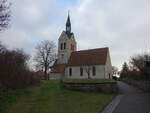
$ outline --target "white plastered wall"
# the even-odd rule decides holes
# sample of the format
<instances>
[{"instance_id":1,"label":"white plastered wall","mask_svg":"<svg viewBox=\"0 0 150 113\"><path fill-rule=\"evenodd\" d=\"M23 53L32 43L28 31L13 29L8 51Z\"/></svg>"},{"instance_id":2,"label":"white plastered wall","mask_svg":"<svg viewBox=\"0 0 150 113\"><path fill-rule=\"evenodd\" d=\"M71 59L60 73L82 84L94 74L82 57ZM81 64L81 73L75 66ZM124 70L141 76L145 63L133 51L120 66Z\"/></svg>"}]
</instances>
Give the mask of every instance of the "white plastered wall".
<instances>
[{"instance_id":1,"label":"white plastered wall","mask_svg":"<svg viewBox=\"0 0 150 113\"><path fill-rule=\"evenodd\" d=\"M108 77L112 78L112 67L111 60L110 56L109 51L108 51L106 63L105 68L105 74L106 78L110 78Z\"/></svg>"},{"instance_id":2,"label":"white plastered wall","mask_svg":"<svg viewBox=\"0 0 150 113\"><path fill-rule=\"evenodd\" d=\"M65 72L65 77L68 78L88 78L88 73L87 73L85 68L87 67L85 66L68 66L70 67L66 67ZM90 73L90 78L105 78L105 66L104 65L91 65L90 68L91 66ZM96 70L96 75L94 76L93 77L92 68L94 66L95 66ZM80 67L84 68L83 69L83 74L84 75L80 76ZM72 76L69 75L69 68L72 68Z\"/></svg>"}]
</instances>

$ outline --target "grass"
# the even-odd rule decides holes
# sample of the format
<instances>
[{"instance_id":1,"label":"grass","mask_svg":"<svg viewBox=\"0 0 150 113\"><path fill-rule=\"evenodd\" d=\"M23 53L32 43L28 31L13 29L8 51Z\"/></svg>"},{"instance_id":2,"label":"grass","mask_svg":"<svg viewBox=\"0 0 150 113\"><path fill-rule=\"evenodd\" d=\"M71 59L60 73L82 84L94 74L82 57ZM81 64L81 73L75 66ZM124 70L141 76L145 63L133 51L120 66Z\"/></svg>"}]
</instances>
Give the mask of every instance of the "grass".
<instances>
[{"instance_id":1,"label":"grass","mask_svg":"<svg viewBox=\"0 0 150 113\"><path fill-rule=\"evenodd\" d=\"M80 83L98 83L111 82L116 82L114 80L110 79L65 79L62 81L67 82Z\"/></svg>"},{"instance_id":2,"label":"grass","mask_svg":"<svg viewBox=\"0 0 150 113\"><path fill-rule=\"evenodd\" d=\"M60 86L60 82L56 80L51 80L53 81L43 81L41 85L42 86L35 86L31 88L17 90L15 91L8 92L7 96L4 98L0 100L0 113L99 113L112 99L116 94L107 94L87 92L74 91L61 88Z\"/></svg>"}]
</instances>

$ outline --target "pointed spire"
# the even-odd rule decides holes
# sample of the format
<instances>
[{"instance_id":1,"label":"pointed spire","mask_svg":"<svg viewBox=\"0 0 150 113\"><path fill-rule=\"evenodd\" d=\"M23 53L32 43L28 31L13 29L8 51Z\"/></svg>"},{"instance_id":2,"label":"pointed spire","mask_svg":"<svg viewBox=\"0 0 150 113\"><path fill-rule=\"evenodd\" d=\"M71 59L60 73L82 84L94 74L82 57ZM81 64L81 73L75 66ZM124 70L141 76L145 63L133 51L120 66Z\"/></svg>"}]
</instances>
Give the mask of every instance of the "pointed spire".
<instances>
[{"instance_id":1,"label":"pointed spire","mask_svg":"<svg viewBox=\"0 0 150 113\"><path fill-rule=\"evenodd\" d=\"M66 24L66 33L69 33L67 34L71 33L71 24L69 12L68 10L68 16Z\"/></svg>"},{"instance_id":2,"label":"pointed spire","mask_svg":"<svg viewBox=\"0 0 150 113\"><path fill-rule=\"evenodd\" d=\"M68 18L67 19L66 26L71 26L70 18L69 11L68 12Z\"/></svg>"}]
</instances>

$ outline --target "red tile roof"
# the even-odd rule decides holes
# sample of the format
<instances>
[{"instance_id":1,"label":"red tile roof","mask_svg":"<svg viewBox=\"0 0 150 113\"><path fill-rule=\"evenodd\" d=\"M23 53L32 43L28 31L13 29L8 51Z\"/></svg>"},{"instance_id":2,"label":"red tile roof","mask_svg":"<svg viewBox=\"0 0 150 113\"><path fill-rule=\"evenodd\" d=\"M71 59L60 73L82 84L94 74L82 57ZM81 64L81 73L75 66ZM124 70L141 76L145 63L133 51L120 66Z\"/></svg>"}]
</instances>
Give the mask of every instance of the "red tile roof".
<instances>
[{"instance_id":1,"label":"red tile roof","mask_svg":"<svg viewBox=\"0 0 150 113\"><path fill-rule=\"evenodd\" d=\"M98 48L96 49L84 50L72 52L71 56L68 63L68 66L73 66L88 65L104 65L106 62L107 58L107 54L109 50L108 48Z\"/></svg>"},{"instance_id":2,"label":"red tile roof","mask_svg":"<svg viewBox=\"0 0 150 113\"><path fill-rule=\"evenodd\" d=\"M67 64L55 64L52 69L51 72L52 73L62 73L63 72L66 65Z\"/></svg>"},{"instance_id":3,"label":"red tile roof","mask_svg":"<svg viewBox=\"0 0 150 113\"><path fill-rule=\"evenodd\" d=\"M34 72L35 74L40 75L44 74L45 73L41 70Z\"/></svg>"}]
</instances>

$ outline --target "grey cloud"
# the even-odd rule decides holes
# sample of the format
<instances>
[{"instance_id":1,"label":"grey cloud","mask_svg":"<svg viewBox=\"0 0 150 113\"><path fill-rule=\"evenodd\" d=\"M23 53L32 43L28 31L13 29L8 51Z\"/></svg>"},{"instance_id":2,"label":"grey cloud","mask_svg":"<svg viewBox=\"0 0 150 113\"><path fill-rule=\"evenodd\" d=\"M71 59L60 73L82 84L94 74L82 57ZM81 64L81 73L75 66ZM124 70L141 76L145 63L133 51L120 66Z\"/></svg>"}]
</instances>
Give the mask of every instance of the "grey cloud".
<instances>
[{"instance_id":1,"label":"grey cloud","mask_svg":"<svg viewBox=\"0 0 150 113\"><path fill-rule=\"evenodd\" d=\"M7 45L11 47L19 47L23 48L31 54L34 54L34 48L37 42L44 39L54 40L57 44L57 40L61 32L65 27L65 23L68 9L71 9L71 13L72 29L76 37L78 44L78 49L86 49L102 47L106 47L106 46L110 47L110 51L112 59L112 64L120 67L123 62L128 60L131 56L137 53L141 53L144 51L150 51L149 42L150 44L150 31L149 33L150 25L150 1L148 0L87 0L78 0L76 4L71 6L63 4L58 1L54 0L37 0L13 0L13 7L12 11L13 13L12 24L12 28L4 33L1 34L1 40Z\"/></svg>"},{"instance_id":2,"label":"grey cloud","mask_svg":"<svg viewBox=\"0 0 150 113\"><path fill-rule=\"evenodd\" d=\"M125 61L127 61L130 57L131 56L137 53L141 53L144 51L146 51L145 46L144 41L149 42L150 42L150 38L148 38L150 35L149 28L150 30L150 12L149 14L150 8L150 1L146 0L110 0L107 1L103 0L87 0L89 1L84 0L85 2L86 3L82 2L81 3L80 7L78 7L74 10L78 12L73 16L75 17L74 21L76 21L74 27L75 25L75 30L76 32L80 32L77 37L80 43L79 49L85 48L86 45L88 50L89 46L91 48L106 46L109 46L111 51L112 61L113 65L117 65L117 66L121 67L120 65ZM147 51L150 50L147 46ZM80 27L77 26L79 25Z\"/></svg>"}]
</instances>

